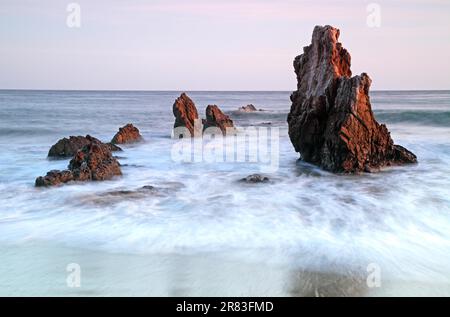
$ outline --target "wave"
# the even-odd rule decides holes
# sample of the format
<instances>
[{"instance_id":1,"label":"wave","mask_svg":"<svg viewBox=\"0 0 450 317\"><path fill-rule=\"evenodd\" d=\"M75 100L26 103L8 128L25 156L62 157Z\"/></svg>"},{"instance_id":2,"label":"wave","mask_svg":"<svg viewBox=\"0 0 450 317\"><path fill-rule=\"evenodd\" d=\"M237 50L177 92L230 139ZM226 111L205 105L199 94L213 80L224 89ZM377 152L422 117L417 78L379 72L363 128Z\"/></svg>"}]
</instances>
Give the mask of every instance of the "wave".
<instances>
[{"instance_id":1,"label":"wave","mask_svg":"<svg viewBox=\"0 0 450 317\"><path fill-rule=\"evenodd\" d=\"M439 111L417 110L398 111L384 110L377 110L375 114L377 121L381 122L390 123L411 123L429 126L446 127L450 127L450 111Z\"/></svg>"},{"instance_id":2,"label":"wave","mask_svg":"<svg viewBox=\"0 0 450 317\"><path fill-rule=\"evenodd\" d=\"M442 127L450 127L450 111L441 111L437 110L433 111L427 110L374 110L377 121L381 123L409 123L427 126ZM255 120L259 122L286 122L287 118L288 112L284 111L260 111L248 113L236 111L234 111L229 114L235 120L254 122Z\"/></svg>"},{"instance_id":3,"label":"wave","mask_svg":"<svg viewBox=\"0 0 450 317\"><path fill-rule=\"evenodd\" d=\"M32 127L3 127L5 128L0 128L0 136L4 137L7 136L27 136L34 135L32 136L41 135L52 135L54 134L54 130L48 128Z\"/></svg>"},{"instance_id":4,"label":"wave","mask_svg":"<svg viewBox=\"0 0 450 317\"><path fill-rule=\"evenodd\" d=\"M232 119L245 120L272 121L280 121L284 122L287 120L288 112L286 111L280 111L266 110L251 112L246 113L248 112L236 111L238 110L234 111L227 112L230 116Z\"/></svg>"}]
</instances>

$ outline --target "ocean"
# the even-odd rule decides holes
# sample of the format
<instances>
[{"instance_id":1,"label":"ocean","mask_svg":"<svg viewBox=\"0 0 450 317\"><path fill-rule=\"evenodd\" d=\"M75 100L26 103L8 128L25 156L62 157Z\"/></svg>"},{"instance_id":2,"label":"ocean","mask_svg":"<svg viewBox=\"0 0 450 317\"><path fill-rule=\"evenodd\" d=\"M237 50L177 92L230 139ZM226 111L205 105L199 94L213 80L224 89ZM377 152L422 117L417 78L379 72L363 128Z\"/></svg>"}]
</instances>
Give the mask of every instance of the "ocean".
<instances>
[{"instance_id":1,"label":"ocean","mask_svg":"<svg viewBox=\"0 0 450 317\"><path fill-rule=\"evenodd\" d=\"M173 123L172 105L179 92L113 91L30 91L0 90L0 295L97 296L119 295L164 296L369 296L450 295L450 91L371 91L373 110L378 121L387 125L395 142L406 147L418 156L418 165L387 168L376 174L335 175L299 161L288 137L286 118L290 107L289 92L186 92L194 100L202 117L208 104L216 104L233 119L237 127L270 127L280 132L277 170L265 173L271 182L260 184L244 184L238 180L261 170L259 162L181 162L173 159L172 149L176 140L171 138ZM122 166L123 176L104 182L75 183L53 188L34 188L35 179L50 170L67 168L68 160L48 160L47 155L50 146L64 136L89 134L103 141L110 141L118 128L130 122L140 129L145 142L123 146L124 152L116 153ZM237 109L250 103L265 111L241 114ZM124 195L143 186L154 186L156 191L146 194ZM78 283L71 283L75 272Z\"/></svg>"}]
</instances>

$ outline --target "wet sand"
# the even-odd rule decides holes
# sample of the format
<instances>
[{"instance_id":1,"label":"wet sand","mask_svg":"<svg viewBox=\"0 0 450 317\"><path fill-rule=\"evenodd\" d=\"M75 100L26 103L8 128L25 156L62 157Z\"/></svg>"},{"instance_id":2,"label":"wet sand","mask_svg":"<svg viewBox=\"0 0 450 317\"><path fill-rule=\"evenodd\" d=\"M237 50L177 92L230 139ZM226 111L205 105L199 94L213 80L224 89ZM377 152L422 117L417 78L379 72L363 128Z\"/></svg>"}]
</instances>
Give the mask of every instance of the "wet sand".
<instances>
[{"instance_id":1,"label":"wet sand","mask_svg":"<svg viewBox=\"0 0 450 317\"><path fill-rule=\"evenodd\" d=\"M398 281L382 280L381 288L368 288L364 271L347 270L342 267L336 269L347 273L321 272L288 266L235 261L232 254L198 254L194 255L168 254L137 255L108 253L55 246L45 246L33 243L20 246L2 246L0 251L4 259L0 264L0 296L258 296L408 296L412 295L425 296L434 295L439 296L447 294L450 290L450 285L430 285L412 282L404 283ZM81 269L81 287L68 287L66 280L69 274L66 270L68 263L78 263Z\"/></svg>"}]
</instances>

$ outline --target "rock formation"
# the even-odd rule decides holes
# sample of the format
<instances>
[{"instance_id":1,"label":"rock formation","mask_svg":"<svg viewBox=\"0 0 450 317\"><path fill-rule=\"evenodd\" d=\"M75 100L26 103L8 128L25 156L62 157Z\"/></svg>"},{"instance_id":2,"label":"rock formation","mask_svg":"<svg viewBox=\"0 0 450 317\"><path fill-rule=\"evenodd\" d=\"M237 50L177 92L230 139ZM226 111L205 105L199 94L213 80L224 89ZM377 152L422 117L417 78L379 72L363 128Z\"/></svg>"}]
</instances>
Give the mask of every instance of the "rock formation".
<instances>
[{"instance_id":1,"label":"rock formation","mask_svg":"<svg viewBox=\"0 0 450 317\"><path fill-rule=\"evenodd\" d=\"M233 121L231 120L229 116L224 114L217 105L208 105L206 109L206 120L204 120L203 124L204 130L205 130L210 127L218 127L222 131L223 135L226 135L228 127L228 131L232 131L234 127Z\"/></svg>"},{"instance_id":2,"label":"rock formation","mask_svg":"<svg viewBox=\"0 0 450 317\"><path fill-rule=\"evenodd\" d=\"M119 130L113 138L111 142L113 144L121 144L134 143L138 142L142 140L142 136L140 134L139 129L134 126L132 125L134 124L129 123L123 127L119 128Z\"/></svg>"},{"instance_id":3,"label":"rock formation","mask_svg":"<svg viewBox=\"0 0 450 317\"><path fill-rule=\"evenodd\" d=\"M184 92L175 101L173 105L173 112L175 119L174 128L181 127L186 127L190 132L192 137L196 135L201 135L201 123L199 128L195 123L196 120L199 120L198 112L194 103Z\"/></svg>"},{"instance_id":4,"label":"rock formation","mask_svg":"<svg viewBox=\"0 0 450 317\"><path fill-rule=\"evenodd\" d=\"M265 183L269 182L269 178L265 176L258 174L253 174L241 179L240 182L245 183L253 184L254 183Z\"/></svg>"},{"instance_id":5,"label":"rock formation","mask_svg":"<svg viewBox=\"0 0 450 317\"><path fill-rule=\"evenodd\" d=\"M243 106L238 109L238 111L245 112L253 112L258 111L254 105L252 104L248 104L247 106Z\"/></svg>"},{"instance_id":6,"label":"rock formation","mask_svg":"<svg viewBox=\"0 0 450 317\"><path fill-rule=\"evenodd\" d=\"M350 68L351 56L338 41L339 35L339 30L330 26L316 26L313 32L311 45L304 48L303 54L295 58L294 67L298 82L297 89L291 96L292 106L287 120L289 125L289 136L294 147L304 161L312 163L330 171L337 172L352 173L362 171L371 171L375 169L393 164L416 163L417 159L415 155L401 146L395 145L386 126L377 122L374 117L371 107L369 92L371 80L366 73L353 77Z\"/></svg>"},{"instance_id":7,"label":"rock formation","mask_svg":"<svg viewBox=\"0 0 450 317\"><path fill-rule=\"evenodd\" d=\"M68 170L60 171L55 170L48 172L46 176L37 178L35 184L37 187L58 185L62 183L66 183L70 181L90 181L88 180L98 181L111 179L114 176L122 175L118 161L113 157L109 146L105 144L100 143L91 142L78 151L69 163Z\"/></svg>"},{"instance_id":8,"label":"rock formation","mask_svg":"<svg viewBox=\"0 0 450 317\"><path fill-rule=\"evenodd\" d=\"M86 145L92 142L98 144L102 144L101 141L89 135L84 136L86 137L80 136L70 136L69 138L65 138L61 139L51 147L48 153L48 157L58 158L62 158L73 157L77 151ZM109 146L111 151L121 151L121 148L113 144L108 143L107 145Z\"/></svg>"}]
</instances>

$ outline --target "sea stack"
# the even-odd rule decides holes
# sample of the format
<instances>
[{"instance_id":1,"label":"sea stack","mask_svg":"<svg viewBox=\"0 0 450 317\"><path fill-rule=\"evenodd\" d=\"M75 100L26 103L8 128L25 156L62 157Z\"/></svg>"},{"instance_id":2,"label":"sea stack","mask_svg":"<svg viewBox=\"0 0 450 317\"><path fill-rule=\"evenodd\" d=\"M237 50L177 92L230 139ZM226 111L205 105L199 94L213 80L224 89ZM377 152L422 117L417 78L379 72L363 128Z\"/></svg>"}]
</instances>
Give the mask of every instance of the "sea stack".
<instances>
[{"instance_id":1,"label":"sea stack","mask_svg":"<svg viewBox=\"0 0 450 317\"><path fill-rule=\"evenodd\" d=\"M313 33L311 45L304 47L302 55L296 57L294 61L294 67L297 78L297 90L291 94L292 105L288 116L289 136L294 147L304 161L317 165L326 170L338 173L354 173L363 171L370 172L384 166L395 164L417 163L417 159L415 155L401 146L395 145L386 126L377 122L372 111L369 95L371 80L366 73L352 77L350 55L338 40L340 33L339 29L329 26L315 26Z\"/></svg>"},{"instance_id":2,"label":"sea stack","mask_svg":"<svg viewBox=\"0 0 450 317\"><path fill-rule=\"evenodd\" d=\"M222 131L223 135L227 135L227 128L229 132L234 130L234 126L233 122L228 115L224 114L217 105L208 105L206 109L206 119L203 124L204 130L210 127L218 127Z\"/></svg>"},{"instance_id":3,"label":"sea stack","mask_svg":"<svg viewBox=\"0 0 450 317\"><path fill-rule=\"evenodd\" d=\"M174 129L180 127L184 127L188 129L192 137L197 135L201 135L201 121L198 115L197 109L193 101L188 97L186 93L182 93L175 101L173 105L173 113L175 117ZM195 124L197 119L199 124Z\"/></svg>"}]
</instances>

